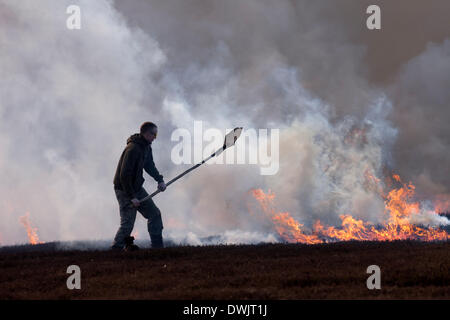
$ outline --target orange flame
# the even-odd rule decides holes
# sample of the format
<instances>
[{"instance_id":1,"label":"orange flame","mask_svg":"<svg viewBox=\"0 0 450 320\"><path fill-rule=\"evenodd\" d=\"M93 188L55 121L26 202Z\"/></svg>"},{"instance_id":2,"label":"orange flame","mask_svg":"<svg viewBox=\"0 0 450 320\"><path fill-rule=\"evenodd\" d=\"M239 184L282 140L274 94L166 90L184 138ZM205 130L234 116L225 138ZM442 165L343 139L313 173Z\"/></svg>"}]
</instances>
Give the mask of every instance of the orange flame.
<instances>
[{"instance_id":1,"label":"orange flame","mask_svg":"<svg viewBox=\"0 0 450 320\"><path fill-rule=\"evenodd\" d=\"M33 245L38 244L44 243L45 242L40 242L37 233L37 228L33 228L31 225L29 217L29 212L25 212L27 213L25 215L20 217L19 220L24 226L27 232L29 243Z\"/></svg>"},{"instance_id":2,"label":"orange flame","mask_svg":"<svg viewBox=\"0 0 450 320\"><path fill-rule=\"evenodd\" d=\"M420 213L420 203L412 201L414 195L415 187L410 183L404 185L400 188L391 190L384 198L385 202L385 222L380 226L376 226L362 220L355 219L350 215L340 215L341 223L341 227L337 228L332 226L324 227L318 219L314 224L312 231L305 233L302 224L297 221L287 212L277 212L274 208L274 204L275 194L269 191L266 195L261 189L256 189L252 190L252 194L258 201L263 211L266 215L273 222L276 232L286 241L292 243L304 243L311 244L338 241L360 240L375 241L387 241L412 239L425 241L442 240L446 240L450 239L450 235L444 230L437 228L430 227L426 228L415 225L409 222L412 216ZM371 183L380 181L366 172L366 179L368 176ZM397 175L392 176L397 182L401 182L401 178Z\"/></svg>"}]
</instances>

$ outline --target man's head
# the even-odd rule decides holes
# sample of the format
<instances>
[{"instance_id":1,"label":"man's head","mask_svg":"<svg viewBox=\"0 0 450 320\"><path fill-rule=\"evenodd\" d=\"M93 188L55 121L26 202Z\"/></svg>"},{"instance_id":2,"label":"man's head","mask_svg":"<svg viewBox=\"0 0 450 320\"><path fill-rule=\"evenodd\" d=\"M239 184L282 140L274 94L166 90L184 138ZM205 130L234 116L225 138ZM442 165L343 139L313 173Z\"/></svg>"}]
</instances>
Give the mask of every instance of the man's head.
<instances>
[{"instance_id":1,"label":"man's head","mask_svg":"<svg viewBox=\"0 0 450 320\"><path fill-rule=\"evenodd\" d=\"M140 128L140 135L143 136L150 144L157 136L157 127L154 123L150 122L146 122L142 124Z\"/></svg>"}]
</instances>

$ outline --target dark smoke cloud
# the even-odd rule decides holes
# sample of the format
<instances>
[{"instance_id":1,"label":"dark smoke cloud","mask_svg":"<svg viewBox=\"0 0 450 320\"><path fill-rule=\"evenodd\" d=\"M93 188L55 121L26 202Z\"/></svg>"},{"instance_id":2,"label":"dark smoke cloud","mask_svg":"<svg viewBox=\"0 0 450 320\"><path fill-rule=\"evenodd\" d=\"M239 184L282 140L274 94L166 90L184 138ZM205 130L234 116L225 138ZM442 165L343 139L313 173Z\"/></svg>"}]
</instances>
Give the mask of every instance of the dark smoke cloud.
<instances>
[{"instance_id":1,"label":"dark smoke cloud","mask_svg":"<svg viewBox=\"0 0 450 320\"><path fill-rule=\"evenodd\" d=\"M417 181L420 193L428 197L441 193L448 193L450 188L450 134L450 127L448 123L450 116L450 38L439 44L430 43L424 52L407 62L403 67L391 89L391 94L396 107L392 117L400 129L398 140L394 152L397 167L399 173Z\"/></svg>"}]
</instances>

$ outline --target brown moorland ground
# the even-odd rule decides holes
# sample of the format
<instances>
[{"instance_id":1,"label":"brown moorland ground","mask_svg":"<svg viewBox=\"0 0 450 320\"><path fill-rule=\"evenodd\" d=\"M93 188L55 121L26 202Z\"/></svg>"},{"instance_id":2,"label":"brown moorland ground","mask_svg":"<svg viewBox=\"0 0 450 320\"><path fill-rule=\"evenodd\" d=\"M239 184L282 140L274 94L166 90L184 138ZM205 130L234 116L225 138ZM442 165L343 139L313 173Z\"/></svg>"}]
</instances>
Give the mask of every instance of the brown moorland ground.
<instances>
[{"instance_id":1,"label":"brown moorland ground","mask_svg":"<svg viewBox=\"0 0 450 320\"><path fill-rule=\"evenodd\" d=\"M389 242L345 242L316 245L282 244L245 245L233 246L173 247L161 249L142 249L136 252L32 250L0 251L0 299L450 299L450 242L429 243L409 241ZM81 267L81 290L67 290L67 267L73 263ZM366 281L369 276L366 272L367 267L374 264L381 267L381 290L367 290Z\"/></svg>"}]
</instances>

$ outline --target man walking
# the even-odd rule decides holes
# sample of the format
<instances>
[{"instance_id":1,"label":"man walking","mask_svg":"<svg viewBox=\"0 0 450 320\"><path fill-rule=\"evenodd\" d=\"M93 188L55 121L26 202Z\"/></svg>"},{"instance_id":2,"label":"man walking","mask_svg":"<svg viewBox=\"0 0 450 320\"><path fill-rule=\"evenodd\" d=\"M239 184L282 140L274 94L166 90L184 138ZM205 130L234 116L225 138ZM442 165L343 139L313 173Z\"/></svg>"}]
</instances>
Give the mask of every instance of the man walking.
<instances>
[{"instance_id":1,"label":"man walking","mask_svg":"<svg viewBox=\"0 0 450 320\"><path fill-rule=\"evenodd\" d=\"M114 187L120 210L120 226L114 239L112 249L121 249L134 250L139 248L132 243L133 238L130 235L133 229L137 212L138 211L148 220L147 225L153 248L159 248L163 247L163 242L162 233L163 225L160 211L151 198L143 202L138 201L148 195L142 186L144 181L143 174L143 169L158 182L158 189L163 192L166 188L163 177L156 168L153 159L151 145L153 141L157 136L157 126L151 122L146 122L141 125L139 134L135 134L128 138L126 146L120 158L114 178Z\"/></svg>"}]
</instances>

